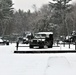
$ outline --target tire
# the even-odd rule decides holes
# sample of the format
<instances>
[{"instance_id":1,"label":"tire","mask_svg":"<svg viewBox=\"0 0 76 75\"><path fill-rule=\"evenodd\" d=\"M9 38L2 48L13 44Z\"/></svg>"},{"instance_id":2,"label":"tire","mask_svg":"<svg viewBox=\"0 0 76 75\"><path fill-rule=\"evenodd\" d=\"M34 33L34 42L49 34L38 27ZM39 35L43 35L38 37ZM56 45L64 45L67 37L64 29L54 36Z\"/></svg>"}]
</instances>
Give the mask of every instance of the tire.
<instances>
[{"instance_id":1,"label":"tire","mask_svg":"<svg viewBox=\"0 0 76 75\"><path fill-rule=\"evenodd\" d=\"M9 45L9 42L6 42L6 45Z\"/></svg>"},{"instance_id":2,"label":"tire","mask_svg":"<svg viewBox=\"0 0 76 75\"><path fill-rule=\"evenodd\" d=\"M52 45L51 45L49 46L48 47L48 48L52 48Z\"/></svg>"},{"instance_id":3,"label":"tire","mask_svg":"<svg viewBox=\"0 0 76 75\"><path fill-rule=\"evenodd\" d=\"M53 44L52 46L52 42L50 42L46 41L45 46L47 46L47 48L52 48Z\"/></svg>"},{"instance_id":4,"label":"tire","mask_svg":"<svg viewBox=\"0 0 76 75\"><path fill-rule=\"evenodd\" d=\"M53 42L50 42L49 48L52 48L53 46Z\"/></svg>"},{"instance_id":5,"label":"tire","mask_svg":"<svg viewBox=\"0 0 76 75\"><path fill-rule=\"evenodd\" d=\"M44 46L39 46L39 48L44 48Z\"/></svg>"},{"instance_id":6,"label":"tire","mask_svg":"<svg viewBox=\"0 0 76 75\"><path fill-rule=\"evenodd\" d=\"M30 44L30 48L33 48L32 44L31 46Z\"/></svg>"},{"instance_id":7,"label":"tire","mask_svg":"<svg viewBox=\"0 0 76 75\"><path fill-rule=\"evenodd\" d=\"M48 49L50 46L49 47L49 42L47 41L46 40L45 45Z\"/></svg>"},{"instance_id":8,"label":"tire","mask_svg":"<svg viewBox=\"0 0 76 75\"><path fill-rule=\"evenodd\" d=\"M30 42L26 41L26 45L27 44Z\"/></svg>"},{"instance_id":9,"label":"tire","mask_svg":"<svg viewBox=\"0 0 76 75\"><path fill-rule=\"evenodd\" d=\"M51 48L51 46L48 46L48 48Z\"/></svg>"}]
</instances>

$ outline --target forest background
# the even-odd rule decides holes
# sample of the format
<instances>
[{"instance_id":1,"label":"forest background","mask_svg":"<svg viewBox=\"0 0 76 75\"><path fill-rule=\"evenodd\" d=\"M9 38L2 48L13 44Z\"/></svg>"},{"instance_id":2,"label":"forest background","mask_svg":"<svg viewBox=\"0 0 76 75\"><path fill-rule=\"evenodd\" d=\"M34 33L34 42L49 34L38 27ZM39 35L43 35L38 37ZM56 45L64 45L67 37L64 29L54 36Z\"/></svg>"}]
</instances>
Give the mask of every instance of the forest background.
<instances>
[{"instance_id":1,"label":"forest background","mask_svg":"<svg viewBox=\"0 0 76 75\"><path fill-rule=\"evenodd\" d=\"M28 8L28 11L25 11L20 9L16 11L14 7L13 9L13 4L12 0L0 0L0 36L2 36L2 37L6 35L10 35L8 36L14 35L16 34L21 35L27 31L29 31L33 33L44 31L43 32L51 31L50 32L52 31L53 32L55 37L65 36L70 35L72 31L76 31L76 6L75 2L74 4L69 3L72 1L70 0L53 0L49 2L47 3L49 4L45 4L40 7L42 8L37 9L36 5L34 3L33 6L32 5L34 11L32 13Z\"/></svg>"}]
</instances>

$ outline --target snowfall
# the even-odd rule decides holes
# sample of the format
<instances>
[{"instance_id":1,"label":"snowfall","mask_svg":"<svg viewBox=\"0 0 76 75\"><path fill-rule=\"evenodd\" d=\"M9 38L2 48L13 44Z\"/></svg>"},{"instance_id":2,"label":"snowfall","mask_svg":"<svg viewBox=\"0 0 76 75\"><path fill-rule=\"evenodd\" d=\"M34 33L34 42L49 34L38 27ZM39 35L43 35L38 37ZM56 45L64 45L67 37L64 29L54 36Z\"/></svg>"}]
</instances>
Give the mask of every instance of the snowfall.
<instances>
[{"instance_id":1,"label":"snowfall","mask_svg":"<svg viewBox=\"0 0 76 75\"><path fill-rule=\"evenodd\" d=\"M76 75L76 71L75 73L76 67L76 53L57 53L53 54L55 53L43 54L17 54L13 52L16 50L16 44L14 43L11 44L8 45L10 46L4 45L0 45L0 75ZM53 48L40 49L36 48L32 49L29 48L29 45L22 44L18 45L21 46L17 49L20 51L21 50L30 50L28 51L32 50L31 51L33 50L75 50L75 46L73 45L70 46L70 49L69 48L69 46L67 45L64 47L63 45L59 45L59 47L55 46L53 46ZM26 47L23 47L24 46Z\"/></svg>"}]
</instances>

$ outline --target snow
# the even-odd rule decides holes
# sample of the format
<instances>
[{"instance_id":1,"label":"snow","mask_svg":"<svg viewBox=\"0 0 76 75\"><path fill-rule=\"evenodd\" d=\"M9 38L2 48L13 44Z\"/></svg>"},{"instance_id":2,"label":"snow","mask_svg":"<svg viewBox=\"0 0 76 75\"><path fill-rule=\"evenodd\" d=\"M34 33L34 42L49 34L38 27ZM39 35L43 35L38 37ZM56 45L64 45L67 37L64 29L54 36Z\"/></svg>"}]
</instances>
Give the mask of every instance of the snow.
<instances>
[{"instance_id":1,"label":"snow","mask_svg":"<svg viewBox=\"0 0 76 75\"><path fill-rule=\"evenodd\" d=\"M76 72L74 72L76 69L76 53L65 53L59 54L61 53L55 54L49 54L51 53L47 54L15 54L13 53L16 49L15 45L16 46L15 42L14 44L10 44L9 46L5 45L0 45L0 75L61 75L59 74L64 75L62 74L67 75L65 74L70 75L76 75ZM28 50L32 50L34 49L29 49L29 44L27 44L26 47L19 47L19 50L23 50L21 49ZM60 47L54 47L50 50L54 49L52 50L57 49L55 50L60 49ZM61 45L61 49L62 51L63 47L65 51L65 48L62 46L64 45ZM66 49L70 49L68 47L68 45L66 45ZM73 47L75 46L73 45L71 45L71 50L72 48L74 49ZM36 49L36 48L33 50L38 50L40 49ZM23 46L21 43L20 46ZM49 50L51 49L46 49ZM41 50L43 50L42 48Z\"/></svg>"},{"instance_id":2,"label":"snow","mask_svg":"<svg viewBox=\"0 0 76 75\"><path fill-rule=\"evenodd\" d=\"M3 42L2 38L1 40L0 38L0 42Z\"/></svg>"},{"instance_id":3,"label":"snow","mask_svg":"<svg viewBox=\"0 0 76 75\"><path fill-rule=\"evenodd\" d=\"M49 34L47 35L52 34L53 34L53 32L40 32L36 34Z\"/></svg>"},{"instance_id":4,"label":"snow","mask_svg":"<svg viewBox=\"0 0 76 75\"><path fill-rule=\"evenodd\" d=\"M75 75L75 74L73 74L75 72L72 69L68 61L65 57L51 57L51 58L50 57L48 62L49 62L47 67L46 72L45 71L46 75L49 75L52 74L52 75L72 75L72 74ZM73 72L73 73L72 72Z\"/></svg>"},{"instance_id":5,"label":"snow","mask_svg":"<svg viewBox=\"0 0 76 75\"><path fill-rule=\"evenodd\" d=\"M66 44L64 48L64 45L60 44L57 46L56 44L52 47L54 48L48 48L46 47L42 49L39 49L39 47L34 47L36 48L31 49L27 46L29 46L29 44L24 45L26 44L19 44L20 47L18 49L19 51L23 51L27 50L28 51L33 51L31 50L35 51L39 51L37 50L42 51L47 51L45 50L50 51L54 50L52 51L62 50L75 50L75 45L71 44L70 47L69 49L69 46L68 44ZM21 47L21 46L25 46L26 47ZM15 47L15 49L16 49L16 48Z\"/></svg>"}]
</instances>

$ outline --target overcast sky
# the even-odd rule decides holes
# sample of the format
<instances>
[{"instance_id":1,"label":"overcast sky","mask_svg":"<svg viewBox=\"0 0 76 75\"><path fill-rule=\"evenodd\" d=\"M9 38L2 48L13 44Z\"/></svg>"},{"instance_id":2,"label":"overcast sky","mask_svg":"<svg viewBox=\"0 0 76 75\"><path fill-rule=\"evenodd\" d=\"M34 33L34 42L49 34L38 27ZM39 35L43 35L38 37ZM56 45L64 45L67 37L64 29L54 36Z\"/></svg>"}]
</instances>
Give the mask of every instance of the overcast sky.
<instances>
[{"instance_id":1,"label":"overcast sky","mask_svg":"<svg viewBox=\"0 0 76 75\"><path fill-rule=\"evenodd\" d=\"M39 8L44 4L46 4L50 1L52 0L12 0L14 4L14 6L13 6L16 10L21 9L25 11L27 11L29 8L32 12L33 11L33 7L32 9L33 4L36 4L37 8ZM76 0L72 0L74 3Z\"/></svg>"}]
</instances>

